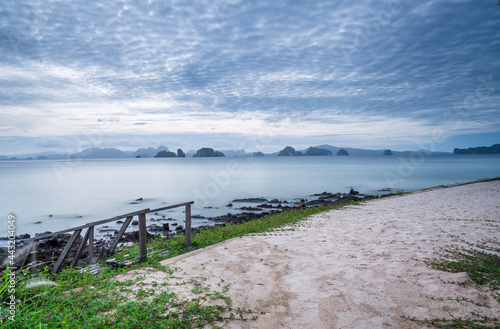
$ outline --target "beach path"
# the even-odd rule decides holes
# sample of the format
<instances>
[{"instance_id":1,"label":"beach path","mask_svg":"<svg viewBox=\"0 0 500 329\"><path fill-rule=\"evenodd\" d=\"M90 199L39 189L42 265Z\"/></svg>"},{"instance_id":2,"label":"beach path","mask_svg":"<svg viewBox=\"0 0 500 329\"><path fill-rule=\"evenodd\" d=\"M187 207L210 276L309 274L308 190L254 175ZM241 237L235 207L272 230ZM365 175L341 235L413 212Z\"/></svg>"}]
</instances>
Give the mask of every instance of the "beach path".
<instances>
[{"instance_id":1,"label":"beach path","mask_svg":"<svg viewBox=\"0 0 500 329\"><path fill-rule=\"evenodd\" d=\"M475 243L483 239L500 239L500 180L435 189L375 200L318 214L298 225L280 229L266 235L255 235L232 239L219 244L163 261L163 265L177 267L176 278L216 289L229 284L228 294L232 299L234 308L251 309L253 314L243 313L249 321L233 320L223 326L227 328L423 328L424 326L401 317L431 318L457 316L470 316L471 310L495 318L500 314L500 305L492 297L488 289L471 284L459 285L448 282L468 280L467 273L449 273L427 267L423 260L436 256L439 248L450 245L467 246L466 242ZM172 284L171 289L189 295L193 286ZM446 299L464 297L480 303L487 303L491 308L480 307L472 303ZM147 274L159 280L165 279L161 271Z\"/></svg>"}]
</instances>

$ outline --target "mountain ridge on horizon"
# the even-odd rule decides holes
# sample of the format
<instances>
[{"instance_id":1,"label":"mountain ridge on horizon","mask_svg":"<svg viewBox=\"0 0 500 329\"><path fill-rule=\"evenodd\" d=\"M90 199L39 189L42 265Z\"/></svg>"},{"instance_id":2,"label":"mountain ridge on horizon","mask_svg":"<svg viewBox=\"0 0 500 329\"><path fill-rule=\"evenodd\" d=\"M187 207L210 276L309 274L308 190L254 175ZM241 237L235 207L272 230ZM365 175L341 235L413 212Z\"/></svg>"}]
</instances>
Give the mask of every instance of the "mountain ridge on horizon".
<instances>
[{"instance_id":1,"label":"mountain ridge on horizon","mask_svg":"<svg viewBox=\"0 0 500 329\"><path fill-rule=\"evenodd\" d=\"M142 158L153 158L159 151L170 151L167 146L161 145L156 148L150 147L144 148L140 148L135 151L123 151L117 148L102 148L98 147L86 149L76 153L68 153L46 152L22 154L9 156L0 155L0 160L21 159L49 159L53 160L74 158L89 159L105 159L134 158L139 156ZM339 147L326 144L315 146L310 146L320 149L328 150L335 154L342 149L346 150L351 155L358 155L375 156L382 155L386 149L375 150L349 147ZM219 150L227 157L249 157L253 156L254 152L248 153L242 148L237 150ZM452 152L446 152L423 150L417 150L415 151L392 151L393 155L409 155L416 152L421 153L438 155L453 154ZM277 156L280 151L270 153L264 153L264 156ZM185 155L190 158L194 150L188 150ZM299 151L305 154L309 148Z\"/></svg>"}]
</instances>

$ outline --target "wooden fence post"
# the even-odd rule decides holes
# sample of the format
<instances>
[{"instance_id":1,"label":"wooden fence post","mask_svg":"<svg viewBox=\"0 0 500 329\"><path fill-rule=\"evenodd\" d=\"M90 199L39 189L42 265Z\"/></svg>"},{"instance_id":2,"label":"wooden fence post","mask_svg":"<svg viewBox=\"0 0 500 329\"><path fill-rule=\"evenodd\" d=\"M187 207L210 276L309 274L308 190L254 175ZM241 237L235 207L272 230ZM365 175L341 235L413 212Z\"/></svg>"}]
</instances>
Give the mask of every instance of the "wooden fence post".
<instances>
[{"instance_id":1,"label":"wooden fence post","mask_svg":"<svg viewBox=\"0 0 500 329\"><path fill-rule=\"evenodd\" d=\"M147 259L147 239L146 218L146 212L145 212L138 214L139 228L139 234L140 254L140 261L146 261Z\"/></svg>"},{"instance_id":2,"label":"wooden fence post","mask_svg":"<svg viewBox=\"0 0 500 329\"><path fill-rule=\"evenodd\" d=\"M186 205L185 208L185 229L186 245L187 247L191 247L191 205Z\"/></svg>"},{"instance_id":3,"label":"wooden fence post","mask_svg":"<svg viewBox=\"0 0 500 329\"><path fill-rule=\"evenodd\" d=\"M91 228L89 227L86 232L83 238L74 260L72 266L72 267L76 267L81 256L82 255L88 241Z\"/></svg>"},{"instance_id":4,"label":"wooden fence post","mask_svg":"<svg viewBox=\"0 0 500 329\"><path fill-rule=\"evenodd\" d=\"M94 226L90 226L88 230L89 235L88 238L89 247L88 254L89 263L93 264L95 259L94 254Z\"/></svg>"}]
</instances>

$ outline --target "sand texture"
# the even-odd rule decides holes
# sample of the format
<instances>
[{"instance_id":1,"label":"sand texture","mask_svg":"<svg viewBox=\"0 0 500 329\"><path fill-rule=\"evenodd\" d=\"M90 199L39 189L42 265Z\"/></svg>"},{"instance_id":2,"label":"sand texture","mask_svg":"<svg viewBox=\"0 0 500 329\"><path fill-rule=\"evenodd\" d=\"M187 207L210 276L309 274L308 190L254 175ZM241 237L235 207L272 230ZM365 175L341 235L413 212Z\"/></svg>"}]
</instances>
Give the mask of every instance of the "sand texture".
<instances>
[{"instance_id":1,"label":"sand texture","mask_svg":"<svg viewBox=\"0 0 500 329\"><path fill-rule=\"evenodd\" d=\"M232 298L234 307L254 311L259 319L246 321L233 320L223 326L230 328L424 328L421 324L402 319L400 315L421 318L449 317L450 313L456 316L468 316L472 310L493 317L499 317L500 305L492 297L488 289L471 284L458 285L447 282L468 280L467 273L450 273L428 268L422 260L435 256L439 248L449 245L466 245L465 241L474 243L484 239L500 239L500 180L436 189L371 201L358 206L352 206L315 215L300 225L278 230L270 234L236 238L207 248L166 260L161 264L178 267L174 279L168 278L161 272L150 273L151 280L171 280L170 288L189 295L190 285L176 285L174 280L188 280L220 290L218 284L230 284L228 294ZM463 297L492 306L487 309L468 302L449 301L447 297ZM244 314L248 319L254 315Z\"/></svg>"}]
</instances>

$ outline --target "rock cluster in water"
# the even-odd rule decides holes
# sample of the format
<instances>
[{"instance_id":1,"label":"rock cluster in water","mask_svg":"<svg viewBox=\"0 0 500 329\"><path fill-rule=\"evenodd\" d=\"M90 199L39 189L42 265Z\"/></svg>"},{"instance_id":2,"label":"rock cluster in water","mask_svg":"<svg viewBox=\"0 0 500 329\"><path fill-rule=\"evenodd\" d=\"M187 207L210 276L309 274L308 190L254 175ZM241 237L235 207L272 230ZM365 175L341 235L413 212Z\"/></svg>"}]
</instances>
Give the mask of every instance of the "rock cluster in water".
<instances>
[{"instance_id":1,"label":"rock cluster in water","mask_svg":"<svg viewBox=\"0 0 500 329\"><path fill-rule=\"evenodd\" d=\"M291 200L280 200L276 198L269 200L262 197L253 198L235 199L226 206L233 210L224 215L213 217L207 217L193 213L192 218L204 219L213 224L191 229L194 234L204 229L215 226L225 226L226 224L241 223L284 211L322 205L347 203L351 201L358 201L369 198L377 198L377 196L363 195L353 189L347 193L335 193L325 192L311 195L307 198ZM57 236L39 240L35 256L25 263L25 267L31 267L36 263L37 268L52 267L70 238L71 234L62 234ZM181 225L177 224L173 218L169 218L156 212L155 217L148 219L147 234L149 240L155 238L169 239L176 235L185 233L185 228ZM118 229L110 228L106 225L95 229L104 236L94 240L95 256L99 255L103 249L107 249L118 232ZM16 236L18 253L17 258L19 263L23 262L26 254L30 252L29 245L22 241L30 238L29 234ZM120 243L127 242L138 242L140 235L137 231L127 232L122 236ZM63 267L68 266L73 262L77 249L83 238L79 236ZM88 254L85 250L77 266L85 266L89 264L86 258ZM7 248L0 248L0 262L8 256ZM138 221L133 221L130 227L137 227ZM52 234L47 231L36 235ZM143 198L139 198L135 202L141 202ZM123 221L117 221L117 224L123 224ZM5 240L8 238L0 238Z\"/></svg>"}]
</instances>

